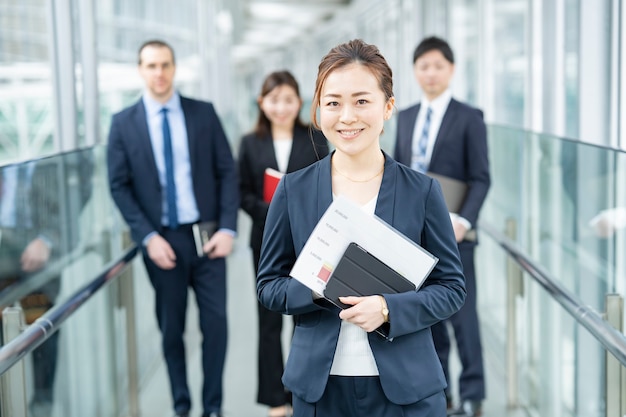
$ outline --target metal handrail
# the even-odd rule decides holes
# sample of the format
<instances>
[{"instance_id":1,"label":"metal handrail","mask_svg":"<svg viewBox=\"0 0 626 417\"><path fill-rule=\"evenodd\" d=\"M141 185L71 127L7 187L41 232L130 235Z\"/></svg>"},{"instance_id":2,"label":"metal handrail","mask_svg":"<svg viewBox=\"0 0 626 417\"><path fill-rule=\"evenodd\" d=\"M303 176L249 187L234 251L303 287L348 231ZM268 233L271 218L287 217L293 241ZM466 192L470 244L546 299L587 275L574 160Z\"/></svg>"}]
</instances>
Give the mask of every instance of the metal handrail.
<instances>
[{"instance_id":1,"label":"metal handrail","mask_svg":"<svg viewBox=\"0 0 626 417\"><path fill-rule=\"evenodd\" d=\"M626 337L602 318L601 314L590 307L583 305L579 298L557 281L542 267L525 255L518 245L490 224L481 220L479 224L479 231L484 232L496 241L520 266L524 270L537 282L567 311L581 324L611 353L618 359L622 366L626 366Z\"/></svg>"},{"instance_id":2,"label":"metal handrail","mask_svg":"<svg viewBox=\"0 0 626 417\"><path fill-rule=\"evenodd\" d=\"M106 284L112 281L121 274L138 252L137 246L133 246L117 259L109 263L99 275L76 292L64 303L54 307L28 327L17 337L0 348L0 376L23 357L35 349L57 330L64 321Z\"/></svg>"}]
</instances>

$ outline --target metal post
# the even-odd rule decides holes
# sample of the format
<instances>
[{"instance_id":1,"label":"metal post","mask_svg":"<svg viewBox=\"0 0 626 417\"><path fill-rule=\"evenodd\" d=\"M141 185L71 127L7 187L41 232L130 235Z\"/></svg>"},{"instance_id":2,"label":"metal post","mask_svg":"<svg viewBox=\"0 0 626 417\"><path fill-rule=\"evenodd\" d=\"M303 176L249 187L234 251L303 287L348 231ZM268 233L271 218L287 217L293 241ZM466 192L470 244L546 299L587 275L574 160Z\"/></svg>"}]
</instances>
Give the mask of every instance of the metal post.
<instances>
[{"instance_id":1,"label":"metal post","mask_svg":"<svg viewBox=\"0 0 626 417\"><path fill-rule=\"evenodd\" d=\"M83 87L82 92L83 96L85 145L92 145L100 142L100 128L98 76L97 67L97 29L95 9L95 0L80 0L78 4L78 11L80 16L78 23L81 37L80 48L80 55L82 67Z\"/></svg>"},{"instance_id":2,"label":"metal post","mask_svg":"<svg viewBox=\"0 0 626 417\"><path fill-rule=\"evenodd\" d=\"M55 112L55 150L61 151L72 150L78 148L77 137L77 114L75 64L75 57L73 51L74 32L72 14L72 0L57 0L44 3L48 5L48 17L50 57L52 65L53 97L55 101L53 108Z\"/></svg>"},{"instance_id":3,"label":"metal post","mask_svg":"<svg viewBox=\"0 0 626 417\"><path fill-rule=\"evenodd\" d=\"M128 364L128 393L129 417L140 417L139 396L139 380L137 350L136 319L134 297L133 274L133 269L131 265L122 275L119 280L121 293L120 296L120 302L125 311L126 325L126 345ZM133 244L128 232L123 234L123 245L125 249Z\"/></svg>"},{"instance_id":4,"label":"metal post","mask_svg":"<svg viewBox=\"0 0 626 417\"><path fill-rule=\"evenodd\" d=\"M507 367L507 406L513 408L518 406L518 383L517 360L517 326L516 303L517 296L523 293L522 282L522 272L511 257L507 257L507 334L506 347L507 351L506 355ZM517 232L516 221L513 219L508 219L506 223L506 234L511 240L515 241Z\"/></svg>"},{"instance_id":5,"label":"metal post","mask_svg":"<svg viewBox=\"0 0 626 417\"><path fill-rule=\"evenodd\" d=\"M619 415L623 417L626 416L626 367L622 366L620 367L621 373L621 390L620 392L621 396L621 400L620 402L621 406L621 410ZM623 325L622 327L622 333L623 331Z\"/></svg>"},{"instance_id":6,"label":"metal post","mask_svg":"<svg viewBox=\"0 0 626 417\"><path fill-rule=\"evenodd\" d=\"M620 417L625 415L626 396L625 392L626 386L624 382L626 377L626 373L624 368L617 359L608 350L606 353L606 417ZM607 294L606 299L606 321L622 333L623 331L623 297L618 294Z\"/></svg>"},{"instance_id":7,"label":"metal post","mask_svg":"<svg viewBox=\"0 0 626 417\"><path fill-rule=\"evenodd\" d=\"M19 417L27 417L27 402L24 360L20 360L8 370L0 377L0 387L1 397L0 408L2 416ZM2 313L3 339L3 344L5 344L19 335L25 327L24 315L21 307L6 307Z\"/></svg>"}]
</instances>

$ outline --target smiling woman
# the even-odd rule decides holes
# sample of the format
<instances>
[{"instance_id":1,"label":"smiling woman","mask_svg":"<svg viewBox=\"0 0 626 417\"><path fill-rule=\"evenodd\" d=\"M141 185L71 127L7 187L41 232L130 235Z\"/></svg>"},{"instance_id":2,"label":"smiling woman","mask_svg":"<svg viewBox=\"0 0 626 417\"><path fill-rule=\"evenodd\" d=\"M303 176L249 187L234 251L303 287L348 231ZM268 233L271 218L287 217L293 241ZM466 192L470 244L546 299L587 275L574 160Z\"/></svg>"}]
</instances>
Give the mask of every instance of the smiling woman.
<instances>
[{"instance_id":1,"label":"smiling woman","mask_svg":"<svg viewBox=\"0 0 626 417\"><path fill-rule=\"evenodd\" d=\"M334 47L323 59L319 67L311 115L315 124L336 148L332 154L309 167L283 177L274 195L266 220L258 272L257 289L260 302L269 310L297 316L292 345L282 381L292 393L294 417L374 415L378 416L439 417L445 414L445 378L433 345L430 327L442 319L451 316L462 306L465 296L464 280L453 231L440 187L434 180L396 162L380 149L380 140L383 124L392 114L395 102L391 69L376 46L354 40ZM368 214L375 215L440 259L420 290L401 293L338 297L348 308L342 310L289 276L290 270L320 218L336 196L344 196L356 203ZM383 338L376 329L388 336ZM320 120L315 119L318 108Z\"/></svg>"},{"instance_id":2,"label":"smiling woman","mask_svg":"<svg viewBox=\"0 0 626 417\"><path fill-rule=\"evenodd\" d=\"M393 109L394 97L387 99L380 89L376 77L362 64L351 64L329 74L322 87L320 111L320 125L324 134L337 150L333 156L332 167L340 176L333 176L333 190L338 194L342 194L361 204L365 204L376 196L380 187L385 159L380 150L379 136L382 130L384 120L388 119Z\"/></svg>"}]
</instances>

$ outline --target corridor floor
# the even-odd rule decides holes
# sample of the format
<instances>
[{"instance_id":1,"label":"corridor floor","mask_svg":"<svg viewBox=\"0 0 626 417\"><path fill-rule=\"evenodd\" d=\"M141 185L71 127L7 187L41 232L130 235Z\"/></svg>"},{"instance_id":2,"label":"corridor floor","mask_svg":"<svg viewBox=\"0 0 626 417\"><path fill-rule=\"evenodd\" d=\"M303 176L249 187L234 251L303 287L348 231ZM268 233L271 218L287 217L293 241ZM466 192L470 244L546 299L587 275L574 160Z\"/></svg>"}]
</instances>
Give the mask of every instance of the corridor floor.
<instances>
[{"instance_id":1,"label":"corridor floor","mask_svg":"<svg viewBox=\"0 0 626 417\"><path fill-rule=\"evenodd\" d=\"M224 402L223 411L225 417L264 417L267 413L265 407L256 404L256 349L257 339L255 283L253 273L252 256L247 244L248 240L249 220L244 216L240 216L239 225L239 237L236 242L234 253L228 258L228 309L229 331L228 348L224 378ZM484 404L484 417L521 417L526 415L523 411L508 409L506 405L506 382L504 378L504 364L498 361L483 338L487 379L487 399ZM169 387L164 363L159 360L141 388L140 408L142 417L169 417L173 415ZM195 303L191 302L189 307L186 339L188 352L188 369L194 407L189 417L200 417L202 412L200 405L200 393L202 381L199 350L200 344L200 335L197 324ZM291 321L286 319L283 334L284 345L287 349L291 332ZM454 352L452 352L451 365L453 374L458 373L459 365Z\"/></svg>"}]
</instances>

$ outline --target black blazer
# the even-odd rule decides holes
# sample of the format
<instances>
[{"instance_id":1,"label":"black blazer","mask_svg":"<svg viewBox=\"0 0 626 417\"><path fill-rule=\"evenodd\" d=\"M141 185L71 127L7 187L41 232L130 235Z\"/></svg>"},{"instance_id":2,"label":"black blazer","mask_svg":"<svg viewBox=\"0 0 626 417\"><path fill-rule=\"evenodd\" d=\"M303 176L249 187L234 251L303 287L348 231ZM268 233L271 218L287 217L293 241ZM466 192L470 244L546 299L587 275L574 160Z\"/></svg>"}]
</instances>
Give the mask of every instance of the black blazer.
<instances>
[{"instance_id":1,"label":"black blazer","mask_svg":"<svg viewBox=\"0 0 626 417\"><path fill-rule=\"evenodd\" d=\"M134 105L113 116L107 152L109 182L112 196L131 230L133 240L140 244L145 236L153 231L161 232L162 228L162 192L146 119L145 108L141 100ZM184 113L187 132L193 189L200 215L200 221L217 221L219 228L226 228L236 231L236 225L239 200L237 174L229 144L217 115L211 103L181 97L181 106Z\"/></svg>"},{"instance_id":2,"label":"black blazer","mask_svg":"<svg viewBox=\"0 0 626 417\"><path fill-rule=\"evenodd\" d=\"M250 239L250 245L253 250L259 252L261 248L264 226L269 204L263 200L264 170L269 167L278 170L272 136L259 137L252 133L242 138L239 150L238 159L241 202L241 207L252 219L252 225ZM309 165L325 157L329 151L328 143L320 130L296 126L294 130L293 142L287 168L287 173L293 172Z\"/></svg>"},{"instance_id":3,"label":"black blazer","mask_svg":"<svg viewBox=\"0 0 626 417\"><path fill-rule=\"evenodd\" d=\"M486 197L490 184L490 178L486 132L482 111L452 99L443 117L433 150L429 167L429 171L465 182L468 186L468 191L459 215L468 220L475 228L479 212ZM398 115L394 157L398 162L411 166L413 132L420 107L419 103L402 111Z\"/></svg>"}]
</instances>

